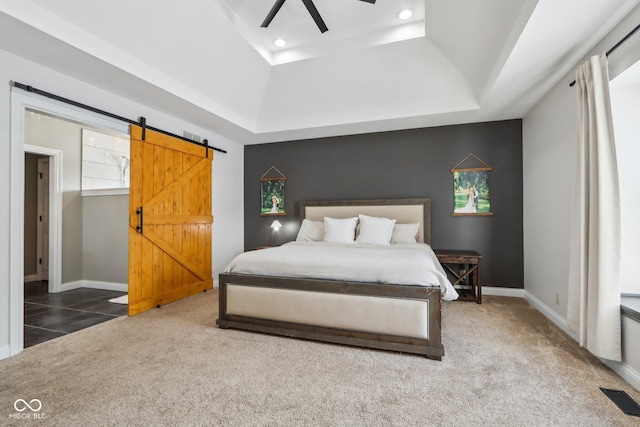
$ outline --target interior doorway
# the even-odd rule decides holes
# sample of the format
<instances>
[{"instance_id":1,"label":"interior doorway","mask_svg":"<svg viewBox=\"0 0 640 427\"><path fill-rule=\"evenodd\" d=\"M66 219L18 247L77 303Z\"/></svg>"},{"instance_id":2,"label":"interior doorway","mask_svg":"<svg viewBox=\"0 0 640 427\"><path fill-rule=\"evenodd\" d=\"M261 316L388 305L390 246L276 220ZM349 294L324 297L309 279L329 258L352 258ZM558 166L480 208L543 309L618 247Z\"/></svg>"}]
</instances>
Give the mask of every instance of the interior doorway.
<instances>
[{"instance_id":1,"label":"interior doorway","mask_svg":"<svg viewBox=\"0 0 640 427\"><path fill-rule=\"evenodd\" d=\"M128 195L105 196L106 189L101 188L97 196L94 191L84 192L87 186L92 189L101 184L110 169L117 182L121 182L120 166L109 166L105 161L110 161L113 147L104 148L105 142L113 142L106 134L91 130L92 126L29 110L26 115L25 126L24 236L24 263L25 273L24 296L24 347L28 347L126 314L126 305L108 302L126 294L126 279L117 284L124 289L101 288L103 284L96 280L103 271L96 271L96 257L108 268L115 270L126 269L126 265L113 265L114 252L126 252L127 213ZM50 246L51 224L59 221L62 225L62 233L58 235L59 248ZM61 282L50 281L51 259L60 260ZM61 204L50 203L53 190L50 185L52 181L60 182ZM54 155L47 155L46 150L56 150L64 160L62 168L51 168ZM123 234L122 245L110 241L118 230ZM84 178L96 164L99 177ZM90 144L84 145L86 132L91 134ZM55 169L59 179L51 176ZM121 218L116 214L122 210ZM108 231L101 233L102 227Z\"/></svg>"},{"instance_id":2,"label":"interior doorway","mask_svg":"<svg viewBox=\"0 0 640 427\"><path fill-rule=\"evenodd\" d=\"M24 282L39 281L47 281L49 292L61 292L62 248L62 151L51 148L26 144L24 148L23 211L23 267Z\"/></svg>"},{"instance_id":3,"label":"interior doorway","mask_svg":"<svg viewBox=\"0 0 640 427\"><path fill-rule=\"evenodd\" d=\"M50 224L49 217L49 156L26 152L25 157L24 192L24 268L25 284L37 281L49 281L48 265L49 255L49 228Z\"/></svg>"},{"instance_id":4,"label":"interior doorway","mask_svg":"<svg viewBox=\"0 0 640 427\"><path fill-rule=\"evenodd\" d=\"M49 185L49 165L50 161L49 157L41 157L37 159L37 218L35 218L37 225L37 274L40 281L49 281L49 238L50 234L49 227L50 222L49 197L50 190ZM26 217L25 219L25 228L26 226Z\"/></svg>"},{"instance_id":5,"label":"interior doorway","mask_svg":"<svg viewBox=\"0 0 640 427\"><path fill-rule=\"evenodd\" d=\"M10 205L10 229L9 298L9 355L19 354L24 348L25 293L24 224L24 195L25 153L37 154L49 158L49 234L48 239L49 253L47 294L57 299L63 290L62 285L62 228L61 215L63 202L63 193L62 170L63 166L62 151L54 148L29 145L26 133L25 118L31 110L79 123L91 124L95 128L109 129L114 132L128 134L128 128L121 123L84 111L78 111L60 103L18 91L12 91L11 102L11 161L10 180L11 184ZM76 176L71 173L67 176Z\"/></svg>"}]
</instances>

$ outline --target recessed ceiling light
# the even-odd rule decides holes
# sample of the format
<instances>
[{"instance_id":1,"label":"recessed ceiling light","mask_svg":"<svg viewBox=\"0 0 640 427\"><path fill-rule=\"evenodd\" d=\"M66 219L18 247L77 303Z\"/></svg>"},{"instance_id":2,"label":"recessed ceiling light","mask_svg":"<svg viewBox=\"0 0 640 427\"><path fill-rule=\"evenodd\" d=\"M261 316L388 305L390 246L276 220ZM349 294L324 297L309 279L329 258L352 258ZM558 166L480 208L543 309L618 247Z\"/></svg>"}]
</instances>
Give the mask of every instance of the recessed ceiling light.
<instances>
[{"instance_id":1,"label":"recessed ceiling light","mask_svg":"<svg viewBox=\"0 0 640 427\"><path fill-rule=\"evenodd\" d=\"M276 38L273 42L276 47L283 47L287 44L286 40L279 38L277 40Z\"/></svg>"},{"instance_id":2,"label":"recessed ceiling light","mask_svg":"<svg viewBox=\"0 0 640 427\"><path fill-rule=\"evenodd\" d=\"M398 19L405 20L409 19L412 15L412 11L410 9L406 9L399 11L396 15Z\"/></svg>"}]
</instances>

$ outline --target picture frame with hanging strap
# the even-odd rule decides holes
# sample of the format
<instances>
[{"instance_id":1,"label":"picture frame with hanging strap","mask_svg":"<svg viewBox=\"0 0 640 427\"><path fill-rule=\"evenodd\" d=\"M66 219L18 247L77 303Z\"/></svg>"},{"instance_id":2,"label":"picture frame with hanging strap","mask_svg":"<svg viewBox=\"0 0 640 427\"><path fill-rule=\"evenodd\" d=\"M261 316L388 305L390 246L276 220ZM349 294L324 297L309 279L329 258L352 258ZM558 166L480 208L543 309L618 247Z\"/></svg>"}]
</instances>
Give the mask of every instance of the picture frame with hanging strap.
<instances>
[{"instance_id":1,"label":"picture frame with hanging strap","mask_svg":"<svg viewBox=\"0 0 640 427\"><path fill-rule=\"evenodd\" d=\"M451 169L453 176L453 209L452 216L492 216L489 186L489 172L493 170L491 166L473 154L471 153ZM471 159L480 166L466 167L462 166Z\"/></svg>"},{"instance_id":2,"label":"picture frame with hanging strap","mask_svg":"<svg viewBox=\"0 0 640 427\"><path fill-rule=\"evenodd\" d=\"M285 182L287 178L277 167L271 166L260 178L259 180L261 188L260 197L260 216L282 216L287 215L285 208Z\"/></svg>"}]
</instances>

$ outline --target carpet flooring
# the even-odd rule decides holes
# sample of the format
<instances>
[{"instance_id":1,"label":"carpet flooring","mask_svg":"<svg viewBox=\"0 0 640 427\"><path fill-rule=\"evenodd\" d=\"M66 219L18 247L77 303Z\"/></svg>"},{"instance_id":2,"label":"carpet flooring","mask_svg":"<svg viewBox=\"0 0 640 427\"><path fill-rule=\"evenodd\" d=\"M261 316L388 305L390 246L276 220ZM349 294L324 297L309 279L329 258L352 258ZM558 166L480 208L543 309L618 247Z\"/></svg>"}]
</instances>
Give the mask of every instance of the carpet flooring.
<instances>
[{"instance_id":1,"label":"carpet flooring","mask_svg":"<svg viewBox=\"0 0 640 427\"><path fill-rule=\"evenodd\" d=\"M418 356L340 346L216 328L217 291L200 294L131 318L122 317L27 349L19 355L0 361L0 425L28 425L16 415L45 416L37 425L86 426L212 426L221 425L244 426L388 426L639 426L640 418L624 415L598 388L623 389L639 402L640 394L521 299L487 296L481 305L462 302L445 302L443 309L443 338L446 354L440 363ZM19 414L13 406L17 399L38 399L43 407L36 414L26 410Z\"/></svg>"}]
</instances>

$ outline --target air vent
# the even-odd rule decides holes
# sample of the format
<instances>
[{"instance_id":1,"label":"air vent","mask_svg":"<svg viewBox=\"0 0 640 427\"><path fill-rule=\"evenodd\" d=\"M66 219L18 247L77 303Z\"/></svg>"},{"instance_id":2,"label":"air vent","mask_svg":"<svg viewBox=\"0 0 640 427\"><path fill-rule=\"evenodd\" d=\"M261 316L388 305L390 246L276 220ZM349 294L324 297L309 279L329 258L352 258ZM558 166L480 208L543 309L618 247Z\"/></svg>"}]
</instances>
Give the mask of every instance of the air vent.
<instances>
[{"instance_id":1,"label":"air vent","mask_svg":"<svg viewBox=\"0 0 640 427\"><path fill-rule=\"evenodd\" d=\"M625 392L621 390L609 389L604 388L600 387L601 391L615 403L619 407L621 411L628 415L640 417L640 405L636 402Z\"/></svg>"},{"instance_id":2,"label":"air vent","mask_svg":"<svg viewBox=\"0 0 640 427\"><path fill-rule=\"evenodd\" d=\"M196 142L201 143L202 141L202 137L191 132L190 132L183 130L183 136L186 138Z\"/></svg>"}]
</instances>

